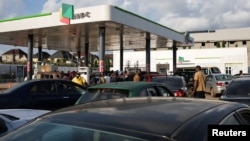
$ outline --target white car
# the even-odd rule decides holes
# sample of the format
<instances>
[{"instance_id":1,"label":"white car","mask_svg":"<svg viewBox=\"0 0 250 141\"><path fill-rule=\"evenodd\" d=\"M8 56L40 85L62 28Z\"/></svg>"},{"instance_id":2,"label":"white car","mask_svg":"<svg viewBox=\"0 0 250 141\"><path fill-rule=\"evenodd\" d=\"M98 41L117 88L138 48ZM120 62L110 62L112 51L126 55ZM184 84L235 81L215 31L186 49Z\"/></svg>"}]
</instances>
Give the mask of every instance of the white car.
<instances>
[{"instance_id":1,"label":"white car","mask_svg":"<svg viewBox=\"0 0 250 141\"><path fill-rule=\"evenodd\" d=\"M4 135L17 128L34 119L40 116L50 112L49 110L43 110L25 109L3 109L1 110L0 111L0 136Z\"/></svg>"},{"instance_id":2,"label":"white car","mask_svg":"<svg viewBox=\"0 0 250 141\"><path fill-rule=\"evenodd\" d=\"M233 78L234 77L230 74L211 74L206 77L206 86L205 91L206 93L210 93L212 97L216 97L217 95L218 94L222 94L226 89L228 85L231 81Z\"/></svg>"}]
</instances>

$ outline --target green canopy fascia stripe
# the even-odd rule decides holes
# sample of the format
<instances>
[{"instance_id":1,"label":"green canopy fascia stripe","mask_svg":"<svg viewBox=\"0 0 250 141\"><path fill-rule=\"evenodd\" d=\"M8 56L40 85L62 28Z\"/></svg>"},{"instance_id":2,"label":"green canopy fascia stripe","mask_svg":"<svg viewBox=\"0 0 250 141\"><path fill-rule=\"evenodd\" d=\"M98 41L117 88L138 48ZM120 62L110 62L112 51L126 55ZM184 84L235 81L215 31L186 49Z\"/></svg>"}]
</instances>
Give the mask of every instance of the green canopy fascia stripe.
<instances>
[{"instance_id":1,"label":"green canopy fascia stripe","mask_svg":"<svg viewBox=\"0 0 250 141\"><path fill-rule=\"evenodd\" d=\"M37 15L25 16L19 17L6 19L2 20L0 20L0 22L6 22L18 20L22 20L25 19L38 17L47 16L51 15L51 11L50 13L36 14Z\"/></svg>"}]
</instances>

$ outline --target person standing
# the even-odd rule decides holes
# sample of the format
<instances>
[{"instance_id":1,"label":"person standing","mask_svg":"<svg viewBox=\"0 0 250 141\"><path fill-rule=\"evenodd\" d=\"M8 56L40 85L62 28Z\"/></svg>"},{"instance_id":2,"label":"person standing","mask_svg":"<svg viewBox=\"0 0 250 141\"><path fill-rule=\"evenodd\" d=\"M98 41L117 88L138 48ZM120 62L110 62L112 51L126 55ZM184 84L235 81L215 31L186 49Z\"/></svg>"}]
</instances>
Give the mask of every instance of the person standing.
<instances>
[{"instance_id":1,"label":"person standing","mask_svg":"<svg viewBox=\"0 0 250 141\"><path fill-rule=\"evenodd\" d=\"M72 82L74 82L80 85L87 87L88 86L87 81L83 78L85 77L82 77L80 73L76 73L78 74L72 79Z\"/></svg>"},{"instance_id":2,"label":"person standing","mask_svg":"<svg viewBox=\"0 0 250 141\"><path fill-rule=\"evenodd\" d=\"M136 70L136 74L134 75L133 80L135 82L139 82L141 80L140 71L141 70Z\"/></svg>"},{"instance_id":3,"label":"person standing","mask_svg":"<svg viewBox=\"0 0 250 141\"><path fill-rule=\"evenodd\" d=\"M239 72L239 76L242 76L243 75L243 71L241 69Z\"/></svg>"},{"instance_id":4,"label":"person standing","mask_svg":"<svg viewBox=\"0 0 250 141\"><path fill-rule=\"evenodd\" d=\"M199 98L205 98L205 76L203 72L202 73L201 68L198 64L198 67L197 65L195 69L194 80L194 85L193 90L191 94L192 97Z\"/></svg>"}]
</instances>

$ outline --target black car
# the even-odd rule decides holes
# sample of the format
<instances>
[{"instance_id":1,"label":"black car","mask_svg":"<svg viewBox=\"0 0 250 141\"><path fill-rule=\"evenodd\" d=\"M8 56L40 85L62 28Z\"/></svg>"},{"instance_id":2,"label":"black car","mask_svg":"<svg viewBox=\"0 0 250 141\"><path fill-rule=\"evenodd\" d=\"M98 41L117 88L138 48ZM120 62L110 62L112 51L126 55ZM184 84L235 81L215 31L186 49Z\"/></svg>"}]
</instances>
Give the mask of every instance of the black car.
<instances>
[{"instance_id":1,"label":"black car","mask_svg":"<svg viewBox=\"0 0 250 141\"><path fill-rule=\"evenodd\" d=\"M220 98L220 100L228 101L241 102L250 105L250 77L238 77L240 78L232 79L231 81L227 87L225 91Z\"/></svg>"},{"instance_id":2,"label":"black car","mask_svg":"<svg viewBox=\"0 0 250 141\"><path fill-rule=\"evenodd\" d=\"M183 76L188 86L188 87L192 88L193 86L194 80L193 80L195 72L195 70L183 71L180 70L179 72L178 70L172 75L177 76Z\"/></svg>"},{"instance_id":3,"label":"black car","mask_svg":"<svg viewBox=\"0 0 250 141\"><path fill-rule=\"evenodd\" d=\"M152 78L152 82L158 82L163 84L164 85L173 92L175 96L182 97L187 97L188 95L188 88L185 80L184 77L180 76L157 76Z\"/></svg>"},{"instance_id":4,"label":"black car","mask_svg":"<svg viewBox=\"0 0 250 141\"><path fill-rule=\"evenodd\" d=\"M76 141L80 139L91 141L95 140L100 141L182 141L208 141L208 125L230 125L249 124L250 120L250 107L244 104L239 103L200 99L173 97L145 97L135 98L112 99L78 105L58 110L45 115L34 121L20 128L1 138L0 139L2 141Z\"/></svg>"},{"instance_id":5,"label":"black car","mask_svg":"<svg viewBox=\"0 0 250 141\"><path fill-rule=\"evenodd\" d=\"M77 100L80 96L86 92L86 88L73 82L67 80L59 79L45 79L41 80L34 80L22 82L9 89L6 90L0 94L0 109L26 108L31 109L35 109L54 110L68 106L73 105Z\"/></svg>"}]
</instances>

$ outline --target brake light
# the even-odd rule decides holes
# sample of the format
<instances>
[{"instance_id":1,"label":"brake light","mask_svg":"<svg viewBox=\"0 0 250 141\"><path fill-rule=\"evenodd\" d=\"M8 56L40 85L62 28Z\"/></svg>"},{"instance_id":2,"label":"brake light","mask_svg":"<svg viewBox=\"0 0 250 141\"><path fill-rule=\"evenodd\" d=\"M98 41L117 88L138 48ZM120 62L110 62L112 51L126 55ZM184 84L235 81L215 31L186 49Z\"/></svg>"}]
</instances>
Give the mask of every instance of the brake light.
<instances>
[{"instance_id":1,"label":"brake light","mask_svg":"<svg viewBox=\"0 0 250 141\"><path fill-rule=\"evenodd\" d=\"M185 93L181 90L177 90L179 91L175 91L174 94L175 97L184 97L185 95Z\"/></svg>"},{"instance_id":2,"label":"brake light","mask_svg":"<svg viewBox=\"0 0 250 141\"><path fill-rule=\"evenodd\" d=\"M216 85L219 86L223 86L225 84L221 82L217 82Z\"/></svg>"}]
</instances>

